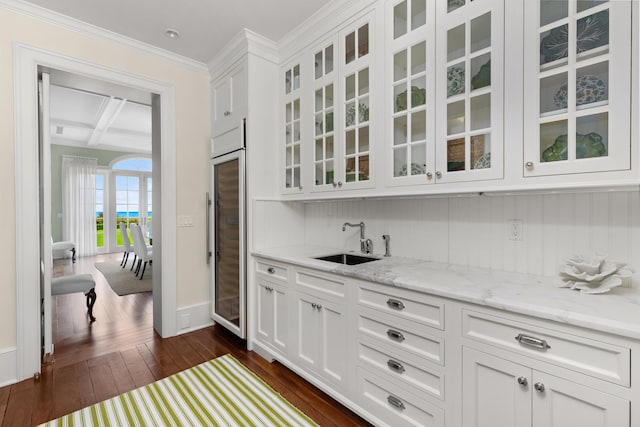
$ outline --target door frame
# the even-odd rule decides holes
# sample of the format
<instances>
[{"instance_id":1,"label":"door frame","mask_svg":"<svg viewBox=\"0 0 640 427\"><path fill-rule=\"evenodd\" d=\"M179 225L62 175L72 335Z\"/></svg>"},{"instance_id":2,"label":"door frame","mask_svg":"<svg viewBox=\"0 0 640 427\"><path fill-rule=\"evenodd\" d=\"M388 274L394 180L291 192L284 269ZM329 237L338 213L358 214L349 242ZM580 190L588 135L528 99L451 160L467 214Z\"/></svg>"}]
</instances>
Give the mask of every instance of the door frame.
<instances>
[{"instance_id":1,"label":"door frame","mask_svg":"<svg viewBox=\"0 0 640 427\"><path fill-rule=\"evenodd\" d=\"M39 158L37 87L39 67L48 67L149 92L159 99L160 137L153 140L154 157L159 163L161 194L156 222L158 254L161 261L153 264L154 329L163 337L176 335L176 282L177 278L176 257L176 214L177 186L175 158L176 148L175 103L175 89L172 84L155 80L21 43L14 43L15 178L16 250L16 372L18 381L28 378L41 371L40 278Z\"/></svg>"}]
</instances>

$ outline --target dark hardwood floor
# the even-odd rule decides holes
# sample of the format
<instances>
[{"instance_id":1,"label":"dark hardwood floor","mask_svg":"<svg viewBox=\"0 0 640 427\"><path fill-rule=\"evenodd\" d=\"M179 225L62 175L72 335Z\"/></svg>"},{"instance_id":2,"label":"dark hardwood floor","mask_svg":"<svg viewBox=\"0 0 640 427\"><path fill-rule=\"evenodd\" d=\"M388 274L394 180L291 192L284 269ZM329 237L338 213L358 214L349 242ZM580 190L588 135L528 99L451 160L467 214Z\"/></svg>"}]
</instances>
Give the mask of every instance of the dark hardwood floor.
<instances>
[{"instance_id":1,"label":"dark hardwood floor","mask_svg":"<svg viewBox=\"0 0 640 427\"><path fill-rule=\"evenodd\" d=\"M369 424L279 363L270 363L254 353L246 350L244 342L218 325L164 340L152 328L152 297L150 292L120 297L113 292L101 274L94 267L94 262L120 260L121 254L111 254L88 258L81 258L73 265L70 260L58 260L54 262L54 276L82 273L92 273L96 281L97 301L93 311L98 321L89 324L84 297L81 293L54 297L53 318L53 337L55 351L53 361L44 366L39 381L31 379L0 389L0 426L34 426L173 374L219 356L230 353L296 406L322 426L360 426Z\"/></svg>"}]
</instances>

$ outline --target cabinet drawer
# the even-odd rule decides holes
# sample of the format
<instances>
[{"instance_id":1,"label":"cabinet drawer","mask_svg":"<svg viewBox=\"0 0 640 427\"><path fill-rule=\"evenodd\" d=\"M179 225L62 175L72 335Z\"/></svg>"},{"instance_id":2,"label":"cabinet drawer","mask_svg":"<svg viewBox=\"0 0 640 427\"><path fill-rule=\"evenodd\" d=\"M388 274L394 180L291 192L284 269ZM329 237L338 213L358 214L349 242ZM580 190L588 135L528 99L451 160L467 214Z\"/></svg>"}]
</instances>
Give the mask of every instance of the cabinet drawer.
<instances>
[{"instance_id":1,"label":"cabinet drawer","mask_svg":"<svg viewBox=\"0 0 640 427\"><path fill-rule=\"evenodd\" d=\"M504 348L530 357L557 365L620 385L630 387L630 348L622 347L604 342L565 333L513 320L467 310L463 310L463 336L468 338Z\"/></svg>"},{"instance_id":2,"label":"cabinet drawer","mask_svg":"<svg viewBox=\"0 0 640 427\"><path fill-rule=\"evenodd\" d=\"M358 287L358 303L361 305L383 311L392 314L442 330L444 330L444 302L436 298L423 294L392 287L371 285L362 283Z\"/></svg>"},{"instance_id":3,"label":"cabinet drawer","mask_svg":"<svg viewBox=\"0 0 640 427\"><path fill-rule=\"evenodd\" d=\"M264 274L272 278L286 282L288 282L288 270L286 267L266 262L258 261L256 268L257 272Z\"/></svg>"},{"instance_id":4,"label":"cabinet drawer","mask_svg":"<svg viewBox=\"0 0 640 427\"><path fill-rule=\"evenodd\" d=\"M315 295L330 296L336 297L340 299L344 298L345 291L344 288L344 282L337 277L319 274L315 272L304 270L296 270L295 275L295 284L300 288Z\"/></svg>"},{"instance_id":5,"label":"cabinet drawer","mask_svg":"<svg viewBox=\"0 0 640 427\"><path fill-rule=\"evenodd\" d=\"M426 393L440 400L444 400L444 376L435 369L428 369L424 360L415 360L404 353L387 351L379 345L370 340L366 340L360 339L358 346L358 357L360 365L365 365L375 372L383 372L395 379L403 382L412 387L417 389L422 393Z\"/></svg>"},{"instance_id":6,"label":"cabinet drawer","mask_svg":"<svg viewBox=\"0 0 640 427\"><path fill-rule=\"evenodd\" d=\"M395 322L391 319L386 318L373 311L367 311L359 312L358 321L358 331L366 336L380 340L391 346L394 350L407 351L443 366L444 364L444 341L441 337L434 336L426 332L429 328L410 325L405 323Z\"/></svg>"},{"instance_id":7,"label":"cabinet drawer","mask_svg":"<svg viewBox=\"0 0 640 427\"><path fill-rule=\"evenodd\" d=\"M444 427L444 410L412 395L403 387L379 377L365 369L358 367L357 374L357 397L363 407L389 425L395 427L403 426L426 427Z\"/></svg>"}]
</instances>

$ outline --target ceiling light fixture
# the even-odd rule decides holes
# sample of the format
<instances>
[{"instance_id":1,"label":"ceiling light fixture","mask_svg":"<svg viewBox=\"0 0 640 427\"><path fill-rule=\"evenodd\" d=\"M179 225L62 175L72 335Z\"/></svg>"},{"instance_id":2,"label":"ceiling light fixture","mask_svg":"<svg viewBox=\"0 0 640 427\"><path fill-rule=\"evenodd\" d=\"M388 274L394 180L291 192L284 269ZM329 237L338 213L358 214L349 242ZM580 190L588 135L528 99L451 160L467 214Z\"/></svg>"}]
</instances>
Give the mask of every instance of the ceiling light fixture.
<instances>
[{"instance_id":1,"label":"ceiling light fixture","mask_svg":"<svg viewBox=\"0 0 640 427\"><path fill-rule=\"evenodd\" d=\"M175 39L179 38L180 36L179 32L176 30L171 29L167 29L166 31L165 29L165 34L168 38Z\"/></svg>"}]
</instances>

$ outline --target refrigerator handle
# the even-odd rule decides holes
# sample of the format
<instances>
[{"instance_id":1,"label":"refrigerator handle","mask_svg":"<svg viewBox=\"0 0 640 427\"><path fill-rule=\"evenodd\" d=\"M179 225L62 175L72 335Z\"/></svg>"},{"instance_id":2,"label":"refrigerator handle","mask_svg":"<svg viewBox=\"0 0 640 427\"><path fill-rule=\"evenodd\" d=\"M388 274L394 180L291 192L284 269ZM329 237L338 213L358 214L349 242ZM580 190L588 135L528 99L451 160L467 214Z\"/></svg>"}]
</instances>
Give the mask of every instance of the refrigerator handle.
<instances>
[{"instance_id":1,"label":"refrigerator handle","mask_svg":"<svg viewBox=\"0 0 640 427\"><path fill-rule=\"evenodd\" d=\"M206 254L207 264L209 264L211 256L212 256L211 247L210 224L210 212L212 203L209 192L206 192L206 250Z\"/></svg>"}]
</instances>

